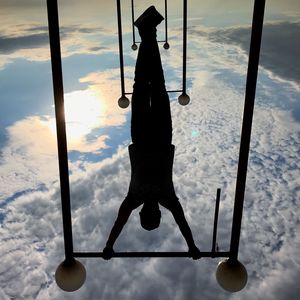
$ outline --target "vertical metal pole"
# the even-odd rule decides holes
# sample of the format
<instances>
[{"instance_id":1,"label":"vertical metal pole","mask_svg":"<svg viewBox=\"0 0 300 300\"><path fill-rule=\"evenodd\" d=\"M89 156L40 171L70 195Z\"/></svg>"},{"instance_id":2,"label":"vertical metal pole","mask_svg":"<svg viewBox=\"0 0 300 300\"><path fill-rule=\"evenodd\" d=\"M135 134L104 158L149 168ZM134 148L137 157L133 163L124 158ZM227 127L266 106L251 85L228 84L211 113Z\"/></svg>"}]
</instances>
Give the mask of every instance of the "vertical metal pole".
<instances>
[{"instance_id":1,"label":"vertical metal pole","mask_svg":"<svg viewBox=\"0 0 300 300\"><path fill-rule=\"evenodd\" d=\"M186 65L187 47L187 0L183 0L183 65L182 82L182 86L183 92L185 95L186 91Z\"/></svg>"},{"instance_id":2,"label":"vertical metal pole","mask_svg":"<svg viewBox=\"0 0 300 300\"><path fill-rule=\"evenodd\" d=\"M134 19L135 18L134 15L134 0L131 0L131 9L132 21L132 25L133 41L133 45L136 44L135 36L135 32Z\"/></svg>"},{"instance_id":3,"label":"vertical metal pole","mask_svg":"<svg viewBox=\"0 0 300 300\"><path fill-rule=\"evenodd\" d=\"M70 198L69 179L68 160L67 145L64 110L64 97L62 73L61 56L59 30L58 9L57 0L47 0L48 23L50 44L52 71L54 96L56 121L57 135L58 151L61 197L62 213L64 238L65 254L67 262L73 260L73 249L72 230L71 215Z\"/></svg>"},{"instance_id":4,"label":"vertical metal pole","mask_svg":"<svg viewBox=\"0 0 300 300\"><path fill-rule=\"evenodd\" d=\"M167 44L168 40L168 11L167 0L165 0L165 41Z\"/></svg>"},{"instance_id":5,"label":"vertical metal pole","mask_svg":"<svg viewBox=\"0 0 300 300\"><path fill-rule=\"evenodd\" d=\"M236 186L235 198L232 227L230 251L232 259L237 259L238 255L241 225L242 216L246 181L250 142L254 107L256 87L260 50L264 16L265 0L255 0L252 23L252 28L250 48L248 66L245 99L243 119L239 157Z\"/></svg>"},{"instance_id":6,"label":"vertical metal pole","mask_svg":"<svg viewBox=\"0 0 300 300\"><path fill-rule=\"evenodd\" d=\"M213 235L212 248L212 252L215 252L216 250L216 243L217 229L218 219L219 209L220 197L221 189L219 188L217 189L216 202L215 208L214 221Z\"/></svg>"},{"instance_id":7,"label":"vertical metal pole","mask_svg":"<svg viewBox=\"0 0 300 300\"><path fill-rule=\"evenodd\" d=\"M124 68L123 53L122 34L121 14L121 7L120 0L117 0L117 11L118 27L118 31L119 47L119 51L120 67L121 85L121 92L123 98L125 96L125 92L124 73Z\"/></svg>"}]
</instances>

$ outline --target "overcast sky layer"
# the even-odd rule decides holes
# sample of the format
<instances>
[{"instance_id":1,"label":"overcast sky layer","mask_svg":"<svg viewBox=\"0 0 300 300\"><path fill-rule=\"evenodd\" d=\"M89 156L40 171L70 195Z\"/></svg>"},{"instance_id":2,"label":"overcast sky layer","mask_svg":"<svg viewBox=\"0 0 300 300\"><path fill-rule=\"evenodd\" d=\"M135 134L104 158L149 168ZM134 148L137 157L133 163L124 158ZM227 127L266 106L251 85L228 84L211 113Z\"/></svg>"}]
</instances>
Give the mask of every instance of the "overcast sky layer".
<instances>
[{"instance_id":1,"label":"overcast sky layer","mask_svg":"<svg viewBox=\"0 0 300 300\"><path fill-rule=\"evenodd\" d=\"M0 299L177 299L279 299L299 299L300 258L296 250L300 248L299 226L299 172L300 118L297 38L299 31L299 3L295 1L274 1L267 6L267 19L263 39L261 65L259 72L239 259L247 266L249 280L245 290L231 295L218 286L214 274L219 259L202 259L196 262L190 259L114 259L108 262L100 259L81 259L87 270L86 284L78 292L66 293L58 288L54 280L55 269L64 257L52 91L45 9L41 1L26 1L1 1L1 14L6 11L6 17L1 19L0 49L1 109L4 113L1 119L0 144L1 150L0 255L2 263L0 269ZM191 0L190 9L193 20L189 31L188 68L188 91L191 97L191 104L183 108L176 102L176 95L170 95L173 121L173 142L176 147L173 178L176 191L184 209L198 246L204 251L211 251L214 202L217 188L222 188L218 236L219 249L227 252L229 245L245 86L252 4L248 1L238 6L236 1L228 1L226 9L222 1L203 2L201 21L192 14L197 2ZM73 230L75 251L102 251L121 201L127 193L130 175L130 167L128 154L130 109L121 110L115 105L120 93L117 48L114 21L96 23L97 17L113 13L113 7L106 2L98 13L99 1L83 7L81 1L63 1L61 5L61 30L67 119ZM186 246L170 213L162 209L162 223L158 230L146 233L139 225L138 209L132 215L115 246L117 251L186 251ZM180 20L176 9L177 1L171 10L175 18L169 34L171 47L169 52L161 50L168 89L175 89L180 85L181 67L181 41ZM136 53L130 51L130 22L125 22L125 35L126 89L131 90ZM221 14L225 9L227 17L216 19L207 16ZM80 10L87 21L84 25L79 22ZM10 26L18 15L18 26ZM70 17L70 8L74 8L74 17ZM238 19L229 20L230 13ZM85 110L81 105L83 98L85 102ZM124 10L129 9L124 0Z\"/></svg>"}]
</instances>

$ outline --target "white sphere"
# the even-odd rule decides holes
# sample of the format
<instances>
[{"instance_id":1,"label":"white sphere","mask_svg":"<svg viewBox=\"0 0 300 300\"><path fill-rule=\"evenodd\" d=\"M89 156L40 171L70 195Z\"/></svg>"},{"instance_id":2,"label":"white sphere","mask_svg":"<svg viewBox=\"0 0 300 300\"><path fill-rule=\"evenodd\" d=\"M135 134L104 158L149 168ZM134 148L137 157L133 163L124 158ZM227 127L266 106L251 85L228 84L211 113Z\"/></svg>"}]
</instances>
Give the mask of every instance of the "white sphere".
<instances>
[{"instance_id":1,"label":"white sphere","mask_svg":"<svg viewBox=\"0 0 300 300\"><path fill-rule=\"evenodd\" d=\"M185 93L183 93L178 97L178 101L181 105L185 106L185 105L189 104L190 100L190 97Z\"/></svg>"},{"instance_id":2,"label":"white sphere","mask_svg":"<svg viewBox=\"0 0 300 300\"><path fill-rule=\"evenodd\" d=\"M170 47L169 43L167 42L165 42L163 46L165 50L168 50Z\"/></svg>"},{"instance_id":3,"label":"white sphere","mask_svg":"<svg viewBox=\"0 0 300 300\"><path fill-rule=\"evenodd\" d=\"M78 261L74 259L74 261L70 263L66 263L66 261L62 262L58 267L55 273L55 279L58 286L63 290L68 292L72 292L78 290L84 283L86 279L86 271L84 266Z\"/></svg>"},{"instance_id":4,"label":"white sphere","mask_svg":"<svg viewBox=\"0 0 300 300\"><path fill-rule=\"evenodd\" d=\"M123 96L119 98L118 103L119 107L124 109L128 107L130 103L129 99L125 96Z\"/></svg>"},{"instance_id":5,"label":"white sphere","mask_svg":"<svg viewBox=\"0 0 300 300\"><path fill-rule=\"evenodd\" d=\"M238 261L236 260L232 261L231 262L229 258L225 260L221 261L218 265L216 273L216 277L217 281L222 288L230 292L237 292L243 289L247 283L248 276L247 271L244 265Z\"/></svg>"},{"instance_id":6,"label":"white sphere","mask_svg":"<svg viewBox=\"0 0 300 300\"><path fill-rule=\"evenodd\" d=\"M132 50L136 51L138 48L138 46L134 43L131 47Z\"/></svg>"}]
</instances>

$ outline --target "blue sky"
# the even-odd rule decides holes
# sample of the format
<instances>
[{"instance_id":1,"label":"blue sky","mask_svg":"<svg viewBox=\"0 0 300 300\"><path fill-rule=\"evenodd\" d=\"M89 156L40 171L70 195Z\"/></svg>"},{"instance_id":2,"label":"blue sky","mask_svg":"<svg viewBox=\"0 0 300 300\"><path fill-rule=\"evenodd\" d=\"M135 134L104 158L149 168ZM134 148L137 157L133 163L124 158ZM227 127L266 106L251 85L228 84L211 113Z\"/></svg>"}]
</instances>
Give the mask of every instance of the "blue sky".
<instances>
[{"instance_id":1,"label":"blue sky","mask_svg":"<svg viewBox=\"0 0 300 300\"><path fill-rule=\"evenodd\" d=\"M0 299L181 299L297 299L299 292L298 282L300 261L297 252L300 246L299 229L299 195L300 95L299 58L300 9L298 1L267 1L258 83L240 250L240 259L247 267L249 278L246 288L238 294L228 294L217 285L214 274L218 260L202 259L198 262L187 259L115 259L109 262L92 259L82 259L87 269L87 281L79 291L69 294L62 291L55 284L54 271L63 258L63 245L51 71L45 2L34 0L21 2L0 0L0 103L1 107L0 130L0 234L1 238ZM210 250L216 189L222 187L218 240L221 250L228 250L238 156L252 12L252 1L195 1L189 1L189 22L187 76L191 104L182 108L176 101L177 94L170 94L173 123L173 142L176 147L174 167L174 185L194 234L196 242L203 251ZM130 168L127 147L130 143L130 108L121 111L117 105L120 91L115 3L90 0L88 5L80 1L60 1L60 16L65 98L67 120L74 245L75 250L92 251L102 250L120 204L127 192L130 175ZM185 251L185 244L169 212L162 210L162 223L159 230L146 234L139 226L138 213L134 213L116 244L116 250L148 250ZM169 35L171 47L169 51L161 50L167 87L174 90L180 87L181 73L181 0L169 4ZM123 0L123 11L126 90L131 91L136 53L131 51L130 1ZM163 7L160 1L141 1L136 3L136 15L152 3L162 12ZM163 24L158 35L163 36Z\"/></svg>"}]
</instances>

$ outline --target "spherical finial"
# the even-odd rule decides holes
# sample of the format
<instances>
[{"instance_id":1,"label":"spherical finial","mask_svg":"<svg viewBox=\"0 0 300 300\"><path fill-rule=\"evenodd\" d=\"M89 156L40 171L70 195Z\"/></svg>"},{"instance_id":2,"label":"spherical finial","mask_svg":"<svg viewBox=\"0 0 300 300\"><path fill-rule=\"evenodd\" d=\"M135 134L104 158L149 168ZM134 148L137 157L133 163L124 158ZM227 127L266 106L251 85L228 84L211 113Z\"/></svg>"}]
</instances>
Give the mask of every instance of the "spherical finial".
<instances>
[{"instance_id":1,"label":"spherical finial","mask_svg":"<svg viewBox=\"0 0 300 300\"><path fill-rule=\"evenodd\" d=\"M86 277L86 271L84 266L78 261L74 259L73 261L69 262L65 261L60 264L57 269L55 273L55 279L58 286L63 290L68 292L72 292L77 290L84 284Z\"/></svg>"},{"instance_id":2,"label":"spherical finial","mask_svg":"<svg viewBox=\"0 0 300 300\"><path fill-rule=\"evenodd\" d=\"M139 48L138 47L136 43L134 43L131 47L132 50L135 51Z\"/></svg>"},{"instance_id":3,"label":"spherical finial","mask_svg":"<svg viewBox=\"0 0 300 300\"><path fill-rule=\"evenodd\" d=\"M183 93L178 97L178 101L181 105L185 106L185 105L189 104L190 100L190 97L185 93Z\"/></svg>"},{"instance_id":4,"label":"spherical finial","mask_svg":"<svg viewBox=\"0 0 300 300\"><path fill-rule=\"evenodd\" d=\"M128 107L130 103L129 99L125 96L123 96L119 98L118 103L119 107L124 109Z\"/></svg>"},{"instance_id":5,"label":"spherical finial","mask_svg":"<svg viewBox=\"0 0 300 300\"><path fill-rule=\"evenodd\" d=\"M247 271L244 265L237 260L233 260L227 259L222 261L218 264L218 265L216 273L216 278L220 286L224 289L230 292L237 292L243 289L245 286L247 282L248 276Z\"/></svg>"},{"instance_id":6,"label":"spherical finial","mask_svg":"<svg viewBox=\"0 0 300 300\"><path fill-rule=\"evenodd\" d=\"M171 47L170 46L168 42L165 42L163 46L164 49L167 50Z\"/></svg>"}]
</instances>

